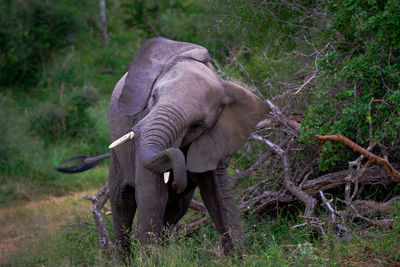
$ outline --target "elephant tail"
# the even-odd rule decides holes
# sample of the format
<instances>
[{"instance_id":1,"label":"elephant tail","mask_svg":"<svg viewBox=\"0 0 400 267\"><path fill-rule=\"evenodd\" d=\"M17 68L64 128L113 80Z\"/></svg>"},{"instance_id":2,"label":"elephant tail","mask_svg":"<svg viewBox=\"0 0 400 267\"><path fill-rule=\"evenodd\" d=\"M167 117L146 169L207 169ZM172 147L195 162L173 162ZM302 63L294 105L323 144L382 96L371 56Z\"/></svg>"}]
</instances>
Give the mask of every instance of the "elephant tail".
<instances>
[{"instance_id":1,"label":"elephant tail","mask_svg":"<svg viewBox=\"0 0 400 267\"><path fill-rule=\"evenodd\" d=\"M111 154L103 154L95 157L79 156L78 156L62 161L59 166L55 168L58 171L65 173L76 173L83 172L90 169L94 167L104 159L109 158L110 158Z\"/></svg>"}]
</instances>

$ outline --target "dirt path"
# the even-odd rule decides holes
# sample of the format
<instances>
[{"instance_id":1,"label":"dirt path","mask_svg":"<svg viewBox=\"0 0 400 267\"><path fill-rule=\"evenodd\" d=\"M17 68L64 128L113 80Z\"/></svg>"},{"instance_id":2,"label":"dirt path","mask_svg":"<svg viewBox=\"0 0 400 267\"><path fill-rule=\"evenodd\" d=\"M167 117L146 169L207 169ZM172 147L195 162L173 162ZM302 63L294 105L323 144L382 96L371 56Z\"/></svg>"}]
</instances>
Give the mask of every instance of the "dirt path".
<instances>
[{"instance_id":1,"label":"dirt path","mask_svg":"<svg viewBox=\"0 0 400 267\"><path fill-rule=\"evenodd\" d=\"M13 255L16 251L28 241L28 237L35 236L45 236L60 229L61 226L79 218L84 218L90 214L90 209L91 203L82 198L87 195L94 195L96 190L75 193L60 197L54 197L43 200L31 202L25 205L0 209L0 265L5 263L9 257Z\"/></svg>"}]
</instances>

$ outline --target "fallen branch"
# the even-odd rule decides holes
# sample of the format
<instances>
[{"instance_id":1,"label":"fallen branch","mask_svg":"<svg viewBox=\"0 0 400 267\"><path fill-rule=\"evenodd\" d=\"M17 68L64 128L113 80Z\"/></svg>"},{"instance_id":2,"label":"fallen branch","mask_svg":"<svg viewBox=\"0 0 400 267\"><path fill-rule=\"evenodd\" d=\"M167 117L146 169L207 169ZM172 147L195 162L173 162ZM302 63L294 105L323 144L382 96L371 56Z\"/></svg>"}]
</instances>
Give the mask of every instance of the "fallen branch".
<instances>
[{"instance_id":1,"label":"fallen branch","mask_svg":"<svg viewBox=\"0 0 400 267\"><path fill-rule=\"evenodd\" d=\"M296 225L292 227L291 228L291 229L295 229L301 227L309 226L318 231L319 230L325 240L326 236L326 233L323 227L325 223L325 222L315 217L308 217L304 216L305 222L301 224Z\"/></svg>"},{"instance_id":2,"label":"fallen branch","mask_svg":"<svg viewBox=\"0 0 400 267\"><path fill-rule=\"evenodd\" d=\"M286 189L300 200L306 205L305 213L305 217L311 217L314 211L317 201L311 196L304 192L301 188L297 187L291 179L291 167L289 159L286 152L279 146L273 143L267 139L261 136L255 134L251 134L251 138L252 138L269 146L273 151L281 156L283 161L284 173L284 184Z\"/></svg>"},{"instance_id":3,"label":"fallen branch","mask_svg":"<svg viewBox=\"0 0 400 267\"><path fill-rule=\"evenodd\" d=\"M189 205L189 209L190 208L197 211L203 215L207 215L207 211L205 205L201 202L197 201L193 199L192 199Z\"/></svg>"},{"instance_id":4,"label":"fallen branch","mask_svg":"<svg viewBox=\"0 0 400 267\"><path fill-rule=\"evenodd\" d=\"M234 185L231 187L234 188L239 184L240 180L249 175L253 172L270 157L271 157L272 153L270 152L266 152L259 157L256 162L247 169L245 171L238 173L236 176L229 178L233 181L235 181Z\"/></svg>"},{"instance_id":5,"label":"fallen branch","mask_svg":"<svg viewBox=\"0 0 400 267\"><path fill-rule=\"evenodd\" d=\"M289 191L284 189L274 191L272 190L262 191L262 188L272 179L270 178L261 181L258 183L250 187L240 195L241 202L240 200L239 208L242 212L255 214L270 213L276 210L280 207L294 204L300 200ZM308 195L314 197L319 194L319 191L323 192L332 189L339 188L347 183L346 178L348 175L349 170L327 174L301 183L296 186ZM373 166L365 169L365 170L359 178L359 182L362 186L375 184L386 185L390 184L391 180L379 166ZM370 212L373 213L383 212L380 214L384 214L390 211L390 204L399 199L395 197L382 204L380 203L372 203L369 201L367 202L376 208L371 207ZM393 166L400 169L400 163L394 163ZM358 208L359 199L352 203ZM341 216L339 213L337 216Z\"/></svg>"},{"instance_id":6,"label":"fallen branch","mask_svg":"<svg viewBox=\"0 0 400 267\"><path fill-rule=\"evenodd\" d=\"M201 251L202 253L210 255L214 257L219 258L221 257L221 253L214 249L210 249L200 248L198 249L200 253Z\"/></svg>"},{"instance_id":7,"label":"fallen branch","mask_svg":"<svg viewBox=\"0 0 400 267\"><path fill-rule=\"evenodd\" d=\"M346 171L341 171L327 174L311 180L306 181L301 188L309 194L312 195L318 194L318 191L324 191L342 186L346 183L346 179L348 176L348 170L344 170ZM368 167L358 179L359 183L363 185L372 184L376 184L387 185L391 183L391 179L387 177L386 173L379 167L371 166L373 167ZM394 163L393 166L400 170L400 163Z\"/></svg>"},{"instance_id":8,"label":"fallen branch","mask_svg":"<svg viewBox=\"0 0 400 267\"><path fill-rule=\"evenodd\" d=\"M208 218L207 216L204 216L188 224L180 225L177 226L177 233L180 234L185 235L189 235L198 229L200 225L204 224Z\"/></svg>"},{"instance_id":9,"label":"fallen branch","mask_svg":"<svg viewBox=\"0 0 400 267\"><path fill-rule=\"evenodd\" d=\"M387 214L393 211L392 204L393 202L400 201L400 196L396 196L391 199L383 203L375 202L377 201L367 200L356 200L352 202L353 206L358 210L359 214L363 215L364 216L378 216L382 215Z\"/></svg>"},{"instance_id":10,"label":"fallen branch","mask_svg":"<svg viewBox=\"0 0 400 267\"><path fill-rule=\"evenodd\" d=\"M96 225L100 247L101 247L107 251L110 251L112 248L112 244L110 239L109 234L102 216L101 211L104 207L105 203L107 202L109 198L108 187L108 182L106 182L106 183L97 194L96 196L92 197L86 196L85 199L92 201L92 211Z\"/></svg>"},{"instance_id":11,"label":"fallen branch","mask_svg":"<svg viewBox=\"0 0 400 267\"><path fill-rule=\"evenodd\" d=\"M371 219L361 215L351 202L349 203L338 198L336 199L341 202L342 202L351 207L353 215L358 218L363 220L370 224L386 228L391 228L394 222L394 219L385 219L379 220Z\"/></svg>"},{"instance_id":12,"label":"fallen branch","mask_svg":"<svg viewBox=\"0 0 400 267\"><path fill-rule=\"evenodd\" d=\"M392 165L386 160L368 151L352 141L346 137L339 133L334 135L320 136L312 136L311 138L319 141L317 152L318 154L321 150L322 146L326 141L330 141L339 142L346 146L350 147L354 151L364 156L374 163L375 163L383 167L386 172L388 176L392 177L392 180L396 182L400 182L400 172L394 169Z\"/></svg>"},{"instance_id":13,"label":"fallen branch","mask_svg":"<svg viewBox=\"0 0 400 267\"><path fill-rule=\"evenodd\" d=\"M296 136L300 133L301 129L300 123L296 121L290 119L285 115L283 114L279 108L273 102L268 99L267 98L266 103L269 107L274 115L278 117L278 121L279 121L288 127L294 130L295 130L295 136Z\"/></svg>"},{"instance_id":14,"label":"fallen branch","mask_svg":"<svg viewBox=\"0 0 400 267\"><path fill-rule=\"evenodd\" d=\"M332 207L330 203L332 201L328 201L325 196L322 192L323 191L319 191L320 196L323 202L331 214L332 222L335 222L336 220L336 215L335 211Z\"/></svg>"}]
</instances>

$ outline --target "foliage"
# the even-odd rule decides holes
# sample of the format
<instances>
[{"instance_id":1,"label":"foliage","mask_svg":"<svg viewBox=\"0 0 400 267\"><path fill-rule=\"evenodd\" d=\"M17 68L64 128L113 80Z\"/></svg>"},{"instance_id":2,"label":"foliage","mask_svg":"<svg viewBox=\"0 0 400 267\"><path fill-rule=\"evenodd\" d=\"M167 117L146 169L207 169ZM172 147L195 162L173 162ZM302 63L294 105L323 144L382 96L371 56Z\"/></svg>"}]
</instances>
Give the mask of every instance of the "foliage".
<instances>
[{"instance_id":1,"label":"foliage","mask_svg":"<svg viewBox=\"0 0 400 267\"><path fill-rule=\"evenodd\" d=\"M53 52L72 43L75 35L78 30L81 23L79 15L67 4L62 1L54 1L50 2L46 1L31 0L27 1L15 1L7 0L0 2L0 84L4 86L11 86L22 88L28 88L36 85L40 78L40 73L44 64L50 59Z\"/></svg>"},{"instance_id":2,"label":"foliage","mask_svg":"<svg viewBox=\"0 0 400 267\"><path fill-rule=\"evenodd\" d=\"M317 1L248 1L240 0L228 1L222 0L217 3L220 14L217 19L217 32L231 32L231 38L227 46L228 53L223 62L227 65L226 70L227 74L243 80L247 85L255 87L265 97L274 97L282 93L284 83L292 82L297 78L295 74L304 67L304 58L299 60L298 55L309 53L313 49L307 41L320 31L318 21L321 17Z\"/></svg>"},{"instance_id":3,"label":"foliage","mask_svg":"<svg viewBox=\"0 0 400 267\"><path fill-rule=\"evenodd\" d=\"M400 158L400 123L398 119L400 115L400 4L397 0L379 1L359 1L347 0L327 3L327 10L331 16L323 40L328 47L319 59L318 64L320 69L317 86L313 87L315 102L306 108L306 117L302 126L304 136L340 133L350 138L362 146L367 147L369 142L377 142L391 152L392 157ZM339 158L340 149L336 145L329 148L325 148L322 154L324 161L320 165L325 168L333 165L336 161L343 162L347 160L349 156Z\"/></svg>"},{"instance_id":4,"label":"foliage","mask_svg":"<svg viewBox=\"0 0 400 267\"><path fill-rule=\"evenodd\" d=\"M236 36L235 40L247 45L250 50L254 47L264 48L268 45L271 50L270 54L277 54L283 51L292 51L300 42L296 39L304 34L310 34L313 30L315 17L311 15L317 3L316 1L283 1L279 2L234 0L230 1L220 0L218 4L222 13L220 16L219 26L221 31L226 31L227 29L221 27L228 27Z\"/></svg>"},{"instance_id":5,"label":"foliage","mask_svg":"<svg viewBox=\"0 0 400 267\"><path fill-rule=\"evenodd\" d=\"M95 104L98 99L98 94L96 90L87 86L81 90L73 92L65 102L61 106L52 104L42 107L37 113L33 114L30 123L30 129L36 134L45 140L54 141L57 139L64 137L76 137L82 129L88 128L89 129L93 127L94 123L89 116L87 110L91 105Z\"/></svg>"},{"instance_id":6,"label":"foliage","mask_svg":"<svg viewBox=\"0 0 400 267\"><path fill-rule=\"evenodd\" d=\"M148 38L158 36L162 36L170 39L195 43L207 47L213 56L219 59L226 54L227 43L231 37L229 31L222 32L217 30L215 26L215 19L219 10L215 3L210 3L210 1L194 1L190 0L172 1L167 0L157 1L149 1L139 0L131 1L123 0L122 5L124 16L124 24L127 29L135 29L140 32L143 37Z\"/></svg>"}]
</instances>

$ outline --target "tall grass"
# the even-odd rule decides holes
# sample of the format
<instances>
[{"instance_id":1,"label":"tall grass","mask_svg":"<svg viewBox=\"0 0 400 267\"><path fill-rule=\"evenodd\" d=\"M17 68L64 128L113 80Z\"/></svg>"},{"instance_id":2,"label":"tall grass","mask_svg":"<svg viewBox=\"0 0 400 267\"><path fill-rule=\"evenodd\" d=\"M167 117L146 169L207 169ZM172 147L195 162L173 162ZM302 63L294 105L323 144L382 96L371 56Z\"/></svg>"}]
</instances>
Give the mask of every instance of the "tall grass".
<instances>
[{"instance_id":1,"label":"tall grass","mask_svg":"<svg viewBox=\"0 0 400 267\"><path fill-rule=\"evenodd\" d=\"M218 234L210 220L196 232L192 235L179 238L173 235L169 236L163 245L152 247L144 247L132 240L132 251L127 266L279 266L332 266L393 265L400 260L400 248L398 242L400 236L398 220L395 225L394 230L379 230L371 231L369 236L356 235L351 239L337 238L333 237L325 239L313 232L302 228L291 228L300 221L268 217L261 219L250 216L243 220L248 241L248 251L241 256L235 255L217 257L208 253L207 250L218 251ZM67 215L63 226L45 234L32 233L32 229L27 223L21 225L28 228L22 232L31 233L24 241L24 246L4 262L15 266L30 266L34 265L49 266L121 266L120 262L112 255L104 253L97 245L97 234L91 216L86 216L88 201L75 199L71 201L61 201L55 205L46 204L40 208L35 206L33 216L26 213L16 213L11 217L13 221L20 221L27 222L30 216L34 217L40 214L47 219L45 223L42 219L36 229L43 229L39 225L43 225L53 219L58 222L60 216L49 216L50 212L63 213ZM61 203L73 208L69 210L61 207ZM111 223L109 214L105 221Z\"/></svg>"}]
</instances>

